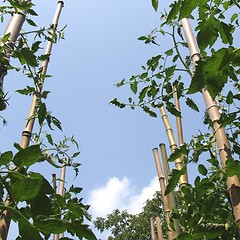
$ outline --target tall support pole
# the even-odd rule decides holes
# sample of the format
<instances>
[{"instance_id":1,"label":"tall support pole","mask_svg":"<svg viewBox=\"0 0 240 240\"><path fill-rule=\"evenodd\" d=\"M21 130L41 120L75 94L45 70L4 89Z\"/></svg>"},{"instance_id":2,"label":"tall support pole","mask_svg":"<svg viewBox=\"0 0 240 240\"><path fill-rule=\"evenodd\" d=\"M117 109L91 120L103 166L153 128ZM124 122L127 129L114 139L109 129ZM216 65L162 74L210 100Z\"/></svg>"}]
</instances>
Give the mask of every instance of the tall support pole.
<instances>
[{"instance_id":1,"label":"tall support pole","mask_svg":"<svg viewBox=\"0 0 240 240\"><path fill-rule=\"evenodd\" d=\"M25 20L26 11L19 11L18 13L14 13L7 26L3 35L10 34L7 44L9 48L5 50L7 60L10 61L10 56L12 51L14 47L14 45L19 35L21 29ZM0 222L0 240L6 240L7 238L9 228L11 219L11 212L6 210L2 212ZM5 75L6 77L7 71L7 66L3 64L0 64L0 89L4 88L3 87L3 83ZM8 196L4 204L8 205L10 204L10 200ZM2 96L0 96L1 100ZM1 41L0 44L2 45Z\"/></svg>"},{"instance_id":2,"label":"tall support pole","mask_svg":"<svg viewBox=\"0 0 240 240\"><path fill-rule=\"evenodd\" d=\"M64 195L64 188L66 173L66 159L63 159L63 161L60 177L60 181L59 185L58 194L62 196ZM54 236L53 240L59 240L59 234L54 234ZM64 237L64 234L62 234L62 237Z\"/></svg>"},{"instance_id":3,"label":"tall support pole","mask_svg":"<svg viewBox=\"0 0 240 240\"><path fill-rule=\"evenodd\" d=\"M22 133L22 138L20 144L21 148L27 148L29 145L32 133L34 123L34 119L35 111L37 104L37 95L35 94L34 93L33 97L28 120L25 128L23 132ZM23 23L25 19L25 15L24 12L20 12L22 13L16 14L14 15L9 24L5 32L5 34L9 33L10 32L11 34L10 36L11 42L17 41L16 40ZM11 219L11 212L7 210L5 210L2 214L0 221L0 240L5 240L7 239L8 231L10 225ZM53 19L52 25L52 29L49 37L51 38L55 34L56 26L57 26L61 11L64 5L64 1L58 1L58 4L56 12ZM46 59L42 64L42 76L46 76L47 66L48 68L49 59ZM46 46L45 53L46 54L50 56L52 48L52 41L48 41ZM36 86L36 91L37 93L41 93L42 87L43 82L42 81L41 86ZM11 203L11 199L8 196L5 202L6 205L9 205ZM13 25L16 24L16 26Z\"/></svg>"},{"instance_id":4,"label":"tall support pole","mask_svg":"<svg viewBox=\"0 0 240 240\"><path fill-rule=\"evenodd\" d=\"M182 118L178 116L176 116L177 136L178 134L178 144L179 146L183 146L184 145L183 132L182 122ZM176 109L180 112L181 112L180 103L176 87L174 87L174 93L173 95ZM186 174L185 174L188 182L188 178L187 167L185 167L186 169ZM181 158L182 163L184 163L184 155L182 155Z\"/></svg>"},{"instance_id":5,"label":"tall support pole","mask_svg":"<svg viewBox=\"0 0 240 240\"><path fill-rule=\"evenodd\" d=\"M151 234L151 240L157 240L154 227L154 220L151 216L150 220Z\"/></svg>"},{"instance_id":6,"label":"tall support pole","mask_svg":"<svg viewBox=\"0 0 240 240\"><path fill-rule=\"evenodd\" d=\"M217 123L220 117L220 113L218 109L216 101L212 99L206 87L202 89L202 93L205 101L206 107L208 111L209 117L213 124L213 128L222 165L223 169L226 167L226 162L231 156L231 152L230 145L225 132L224 128ZM238 231L240 236L240 182L238 176L235 175L231 177L227 177L227 189L230 197L234 215L235 216L235 220L238 226ZM200 59L200 54L198 48L197 43L195 39L188 19L183 17L182 21L182 25L184 32L188 45L193 63L194 63L195 67Z\"/></svg>"},{"instance_id":7,"label":"tall support pole","mask_svg":"<svg viewBox=\"0 0 240 240\"><path fill-rule=\"evenodd\" d=\"M7 26L3 35L10 34L7 44L8 48L5 53L6 53L7 60L10 61L10 56L18 37L21 29L25 20L26 15L26 11L19 10L17 13L14 13ZM0 87L2 88L3 81L5 76L7 73L7 66L3 65L5 64L0 64ZM31 2L31 0L28 1ZM2 44L1 41L0 44Z\"/></svg>"},{"instance_id":8,"label":"tall support pole","mask_svg":"<svg viewBox=\"0 0 240 240\"><path fill-rule=\"evenodd\" d=\"M168 162L167 161L167 154L165 144L162 143L159 145L161 154L162 160L164 171L165 178L166 182L166 186L168 184L168 180L170 171ZM170 208L172 209L176 209L176 201L175 196L173 191L167 195L167 196L169 200ZM173 220L174 224L175 230L179 236L180 233L180 229L179 224L177 220Z\"/></svg>"},{"instance_id":9,"label":"tall support pole","mask_svg":"<svg viewBox=\"0 0 240 240\"><path fill-rule=\"evenodd\" d=\"M160 160L157 147L156 149L155 147L153 150L153 153L156 165L158 175L161 191L162 198L165 215L165 219L167 224L168 230L167 235L168 233L168 239L171 240L178 235L171 227L170 224L170 212L171 210L169 200L167 196L165 194L166 187L165 184L165 178L163 174L162 167L160 163Z\"/></svg>"},{"instance_id":10,"label":"tall support pole","mask_svg":"<svg viewBox=\"0 0 240 240\"><path fill-rule=\"evenodd\" d=\"M171 126L166 112L164 106L162 106L161 108L160 106L160 110L162 118L166 131L169 141L171 151L174 152L177 147L177 146L173 132L172 128ZM188 179L186 171L185 174L181 175L180 180L179 178L179 183L180 187L188 183ZM184 166L183 160L181 157L177 159L176 158L175 163L176 169L181 170Z\"/></svg>"},{"instance_id":11,"label":"tall support pole","mask_svg":"<svg viewBox=\"0 0 240 240\"><path fill-rule=\"evenodd\" d=\"M160 217L156 217L155 219L156 223L157 231L158 240L165 240L163 238L162 227L160 219Z\"/></svg>"},{"instance_id":12,"label":"tall support pole","mask_svg":"<svg viewBox=\"0 0 240 240\"><path fill-rule=\"evenodd\" d=\"M33 127L34 126L36 109L38 102L38 94L41 93L44 79L45 74L46 76L47 69L50 59L50 57L42 62L42 73L43 78L41 82L41 83L36 86L36 94L33 95L32 101L28 117L28 120L24 129L22 133L22 137L20 145L23 148L27 148L29 145L31 138ZM64 1L58 1L58 3L56 11L51 25L52 27L49 37L50 38L54 37L56 29L61 12L62 9L64 5ZM52 47L53 43L52 41L48 41L45 50L45 55L51 55Z\"/></svg>"}]
</instances>

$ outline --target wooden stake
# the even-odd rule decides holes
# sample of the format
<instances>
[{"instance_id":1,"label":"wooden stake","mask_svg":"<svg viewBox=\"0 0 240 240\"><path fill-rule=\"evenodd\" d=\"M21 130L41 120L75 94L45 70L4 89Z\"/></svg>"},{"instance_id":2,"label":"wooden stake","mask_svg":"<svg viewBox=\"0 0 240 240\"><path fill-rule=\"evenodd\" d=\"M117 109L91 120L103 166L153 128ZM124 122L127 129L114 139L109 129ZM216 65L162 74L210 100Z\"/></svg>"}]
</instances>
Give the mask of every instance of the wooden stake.
<instances>
[{"instance_id":1,"label":"wooden stake","mask_svg":"<svg viewBox=\"0 0 240 240\"><path fill-rule=\"evenodd\" d=\"M158 175L160 186L162 198L165 215L165 219L168 227L168 236L169 240L175 239L173 238L177 236L177 233L171 228L170 223L170 212L171 210L168 197L166 196L165 195L166 186L165 185L165 180L160 162L159 156L158 154L158 150L159 149L155 148L153 149L153 153L156 165Z\"/></svg>"},{"instance_id":2,"label":"wooden stake","mask_svg":"<svg viewBox=\"0 0 240 240\"><path fill-rule=\"evenodd\" d=\"M158 240L165 240L163 239L162 226L160 221L160 217L156 217L155 219L156 223L157 231Z\"/></svg>"},{"instance_id":3,"label":"wooden stake","mask_svg":"<svg viewBox=\"0 0 240 240\"><path fill-rule=\"evenodd\" d=\"M35 111L37 104L37 97L35 93L33 96L32 103L30 108L29 119L23 132L22 133L22 138L20 144L21 148L27 148L29 145L32 133L34 123L34 119ZM20 11L20 13L14 14L5 32L5 34L11 32L11 42L16 41L23 23L25 19L25 13ZM6 210L2 212L2 216L0 220L0 240L5 240L7 239L8 231L10 225L11 219L11 212ZM64 4L63 1L58 1L58 4L57 8L52 24L52 30L49 37L50 37L54 36L59 17L60 17L61 10ZM49 58L42 62L42 76L46 76L47 67L49 62ZM47 44L45 51L45 54L51 54L52 45L52 41L48 41ZM11 201L10 200L8 196L5 202L6 205L9 205ZM41 87L37 86L36 88L36 92L39 93L41 92ZM5 76L4 74L3 77Z\"/></svg>"},{"instance_id":4,"label":"wooden stake","mask_svg":"<svg viewBox=\"0 0 240 240\"><path fill-rule=\"evenodd\" d=\"M151 233L151 240L157 240L154 228L154 221L152 217L150 219Z\"/></svg>"},{"instance_id":5,"label":"wooden stake","mask_svg":"<svg viewBox=\"0 0 240 240\"><path fill-rule=\"evenodd\" d=\"M167 186L168 182L167 180L169 176L170 171L169 169L169 165L167 161L167 156L165 144L163 144L163 143L159 145L162 158L162 162L164 167L164 172ZM176 201L175 196L173 191L166 196L168 197L171 210L177 208L176 205ZM178 221L174 219L173 221L175 230L178 236L181 233Z\"/></svg>"},{"instance_id":6,"label":"wooden stake","mask_svg":"<svg viewBox=\"0 0 240 240\"><path fill-rule=\"evenodd\" d=\"M225 132L224 128L219 125L218 121L220 117L220 113L215 100L213 100L208 91L206 87L202 89L202 93L205 101L206 107L208 111L209 117L212 122L215 136L223 170L226 166L226 162L231 156L231 152L230 145ZM240 182L238 176L227 177L227 188L230 197L234 215L235 216L235 220L238 226L238 231L240 236ZM182 24L184 32L188 45L193 63L194 63L195 67L200 59L200 54L198 48L197 43L195 39L188 19L183 17Z\"/></svg>"},{"instance_id":7,"label":"wooden stake","mask_svg":"<svg viewBox=\"0 0 240 240\"><path fill-rule=\"evenodd\" d=\"M174 152L177 147L177 146L171 126L166 112L164 106L163 106L159 108L161 109L160 110L162 118L166 131L169 141L171 151ZM184 173L186 174L181 175L180 180L179 178L179 183L180 187L188 183L188 178L186 172ZM176 158L175 163L176 169L180 170L183 168L184 164L181 157L177 159Z\"/></svg>"},{"instance_id":8,"label":"wooden stake","mask_svg":"<svg viewBox=\"0 0 240 240\"><path fill-rule=\"evenodd\" d=\"M62 167L61 171L60 180L58 194L62 196L64 195L64 188L66 173L66 159L63 159ZM54 234L54 236L53 240L59 240L59 236L61 235L58 234ZM63 238L64 236L64 234L60 234L62 235Z\"/></svg>"}]
</instances>

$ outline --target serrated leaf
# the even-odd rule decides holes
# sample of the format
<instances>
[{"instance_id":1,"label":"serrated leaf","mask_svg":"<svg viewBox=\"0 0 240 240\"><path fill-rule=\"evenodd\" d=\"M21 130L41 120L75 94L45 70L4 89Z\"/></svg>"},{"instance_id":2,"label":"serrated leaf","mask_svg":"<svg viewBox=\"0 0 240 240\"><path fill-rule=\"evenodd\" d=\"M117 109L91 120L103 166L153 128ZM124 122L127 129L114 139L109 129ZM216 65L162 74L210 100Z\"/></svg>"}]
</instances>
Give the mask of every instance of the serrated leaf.
<instances>
[{"instance_id":1,"label":"serrated leaf","mask_svg":"<svg viewBox=\"0 0 240 240\"><path fill-rule=\"evenodd\" d=\"M184 168L180 169L182 170L174 169L173 169L170 175L170 177L165 193L165 195L167 195L174 190L174 189L177 185L181 176L185 173L186 169Z\"/></svg>"},{"instance_id":2,"label":"serrated leaf","mask_svg":"<svg viewBox=\"0 0 240 240\"><path fill-rule=\"evenodd\" d=\"M149 88L150 87L146 86L140 91L139 96L139 103L141 103L145 97L147 92Z\"/></svg>"},{"instance_id":3,"label":"serrated leaf","mask_svg":"<svg viewBox=\"0 0 240 240\"><path fill-rule=\"evenodd\" d=\"M188 98L187 97L186 103L189 107L198 112L199 112L199 110L197 106L192 99Z\"/></svg>"},{"instance_id":4,"label":"serrated leaf","mask_svg":"<svg viewBox=\"0 0 240 240\"><path fill-rule=\"evenodd\" d=\"M39 125L42 126L45 119L46 119L46 115L47 111L45 103L40 103L40 104L38 112L38 117Z\"/></svg>"},{"instance_id":5,"label":"serrated leaf","mask_svg":"<svg viewBox=\"0 0 240 240\"><path fill-rule=\"evenodd\" d=\"M147 106L143 106L142 108L144 112L148 113L151 117L155 117L156 119L157 115L157 114L148 107Z\"/></svg>"},{"instance_id":6,"label":"serrated leaf","mask_svg":"<svg viewBox=\"0 0 240 240\"><path fill-rule=\"evenodd\" d=\"M193 10L197 7L198 3L198 0L184 0L181 5L179 17L179 21L180 20L185 17L190 17Z\"/></svg>"},{"instance_id":7,"label":"serrated leaf","mask_svg":"<svg viewBox=\"0 0 240 240\"><path fill-rule=\"evenodd\" d=\"M133 93L136 94L137 92L137 88L138 82L136 81L134 81L130 83L130 87Z\"/></svg>"},{"instance_id":8,"label":"serrated leaf","mask_svg":"<svg viewBox=\"0 0 240 240\"><path fill-rule=\"evenodd\" d=\"M228 44L232 45L233 41L233 37L231 33L232 28L231 25L227 25L226 23L222 22L220 24L219 30L220 36L222 40L222 41L224 44Z\"/></svg>"},{"instance_id":9,"label":"serrated leaf","mask_svg":"<svg viewBox=\"0 0 240 240\"><path fill-rule=\"evenodd\" d=\"M170 5L171 9L169 12L169 14L168 14L166 22L169 23L174 19L176 18L179 12L181 4L181 1L173 1L175 2Z\"/></svg>"},{"instance_id":10,"label":"serrated leaf","mask_svg":"<svg viewBox=\"0 0 240 240\"><path fill-rule=\"evenodd\" d=\"M172 162L181 157L182 155L182 150L178 148L177 147L173 153L172 152L168 159L168 162Z\"/></svg>"}]
</instances>

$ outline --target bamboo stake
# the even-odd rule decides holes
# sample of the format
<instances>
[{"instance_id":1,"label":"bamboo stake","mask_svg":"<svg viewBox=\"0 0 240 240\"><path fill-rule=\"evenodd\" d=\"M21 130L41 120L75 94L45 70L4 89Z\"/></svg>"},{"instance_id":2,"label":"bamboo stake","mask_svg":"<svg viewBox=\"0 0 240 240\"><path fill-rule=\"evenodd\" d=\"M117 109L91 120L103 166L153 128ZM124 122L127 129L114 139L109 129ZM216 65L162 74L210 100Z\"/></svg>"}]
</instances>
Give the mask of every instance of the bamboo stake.
<instances>
[{"instance_id":1,"label":"bamboo stake","mask_svg":"<svg viewBox=\"0 0 240 240\"><path fill-rule=\"evenodd\" d=\"M183 146L184 144L183 133L182 122L182 118L178 116L176 116L176 121L178 140L178 144L179 146ZM181 112L180 103L178 96L178 95L176 87L174 87L174 93L173 95L176 109L180 112ZM186 169L186 174L185 174L188 182L188 178L187 167L185 167ZM184 163L184 155L182 155L181 158L182 163Z\"/></svg>"},{"instance_id":2,"label":"bamboo stake","mask_svg":"<svg viewBox=\"0 0 240 240\"><path fill-rule=\"evenodd\" d=\"M171 210L168 198L165 194L166 187L165 184L165 180L160 162L160 161L157 148L153 148L153 153L156 165L158 175L161 191L162 198L165 215L165 219L167 224L168 230L168 239L170 240L175 239L173 238L177 236L177 233L171 228L170 223L170 212Z\"/></svg>"},{"instance_id":3,"label":"bamboo stake","mask_svg":"<svg viewBox=\"0 0 240 240\"><path fill-rule=\"evenodd\" d=\"M166 112L164 106L161 106L160 109L161 114L162 118L166 131L169 141L171 151L174 152L177 147L177 146L171 126ZM180 180L179 178L179 183L180 187L188 183L188 179L186 171L185 174L181 175ZM175 160L175 165L178 170L180 170L183 168L184 164L181 157Z\"/></svg>"},{"instance_id":4,"label":"bamboo stake","mask_svg":"<svg viewBox=\"0 0 240 240\"><path fill-rule=\"evenodd\" d=\"M163 144L163 143L159 145L162 158L162 161L164 168L165 177L166 181L166 185L168 184L168 180L167 180L169 176L170 171L169 169L169 165L167 161L167 156L165 144ZM173 191L167 195L167 196L169 200L170 208L172 209L176 209L176 201L175 196ZM173 220L175 229L178 235L179 233L180 235L180 229L179 224L177 220Z\"/></svg>"},{"instance_id":5,"label":"bamboo stake","mask_svg":"<svg viewBox=\"0 0 240 240\"><path fill-rule=\"evenodd\" d=\"M66 173L66 159L63 159L63 161L61 171L60 180L58 194L62 196L64 195L64 188ZM61 235L58 234L54 234L54 236L53 240L59 240L59 236ZM60 234L62 235L63 238L64 236L64 234Z\"/></svg>"},{"instance_id":6,"label":"bamboo stake","mask_svg":"<svg viewBox=\"0 0 240 240\"><path fill-rule=\"evenodd\" d=\"M150 219L151 233L151 240L157 240L156 237L155 231L154 228L154 221L152 217Z\"/></svg>"},{"instance_id":7,"label":"bamboo stake","mask_svg":"<svg viewBox=\"0 0 240 240\"><path fill-rule=\"evenodd\" d=\"M30 108L29 119L23 132L22 133L22 138L20 144L21 148L27 148L29 145L32 133L34 122L35 109L37 104L37 97L35 93L33 96L32 103ZM23 11L18 14L14 14L13 18L11 19L7 28L5 32L5 34L11 32L11 42L12 42L16 41L23 23L25 19L25 15ZM6 210L2 212L2 216L0 220L0 240L6 240L7 238L9 228L11 220L11 212ZM58 1L58 5L57 8L52 24L52 29L51 33L49 37L55 36L54 35L56 27L57 26L61 11L64 4L63 1ZM47 68L49 61L49 59L48 59L42 62L42 76L46 75ZM51 54L52 44L54 44L50 41L48 41L47 44L45 51L45 54ZM10 205L11 201L8 196L5 202L5 205ZM36 90L37 94L41 92L41 87L37 86ZM2 79L0 79L1 81L3 79L6 74L4 74Z\"/></svg>"},{"instance_id":8,"label":"bamboo stake","mask_svg":"<svg viewBox=\"0 0 240 240\"><path fill-rule=\"evenodd\" d=\"M44 79L45 74L46 76L47 69L50 59L50 57L42 62L42 73L43 79L41 83L42 84L37 85L36 88L36 94L33 95L32 102L30 108L28 119L28 120L24 129L22 133L22 137L20 145L23 148L27 148L29 145L31 138L33 128L35 120L36 107L38 103L38 94L41 93ZM52 23L52 28L49 36L51 39L53 35L54 37L55 32L62 9L64 5L64 1L58 1L57 9L56 10ZM48 41L45 50L45 55L51 55L51 52L53 43L52 41Z\"/></svg>"},{"instance_id":9,"label":"bamboo stake","mask_svg":"<svg viewBox=\"0 0 240 240\"><path fill-rule=\"evenodd\" d=\"M25 16L26 12L24 11L20 11L17 13L13 14L13 15L9 22L7 27L4 32L3 36L10 33L10 35L7 43L8 49L5 50L6 56L8 61L10 61L10 56L12 51L14 47L14 45L19 35L21 29L25 20ZM9 228L11 219L11 212L6 210L2 212L0 222L0 240L6 240L7 238ZM0 66L0 88L3 88L3 83L5 75L6 77L7 71L7 66L6 66L2 64ZM10 204L10 200L9 196L8 196L5 202L6 206Z\"/></svg>"},{"instance_id":10,"label":"bamboo stake","mask_svg":"<svg viewBox=\"0 0 240 240\"><path fill-rule=\"evenodd\" d=\"M223 170L226 166L226 161L231 158L231 154L230 145L225 132L224 128L219 125L218 121L220 117L220 113L217 106L216 101L212 99L206 87L202 89L202 92L208 112L210 118L212 122L219 153ZM238 226L238 231L240 236L240 182L238 176L227 177L227 188L231 201L236 222ZM195 67L200 59L200 55L197 44L195 39L188 19L183 17L182 21L182 25L184 32L188 45L193 63L194 63Z\"/></svg>"},{"instance_id":11,"label":"bamboo stake","mask_svg":"<svg viewBox=\"0 0 240 240\"><path fill-rule=\"evenodd\" d=\"M162 226L160 221L160 217L156 217L155 219L156 223L157 231L158 240L163 240Z\"/></svg>"},{"instance_id":12,"label":"bamboo stake","mask_svg":"<svg viewBox=\"0 0 240 240\"><path fill-rule=\"evenodd\" d=\"M8 61L10 61L10 56L14 47L15 42L16 42L19 35L21 29L25 20L26 15L26 11L20 10L16 13L14 13L7 26L3 35L10 34L7 44L7 48L8 47L5 51L6 55ZM7 73L7 66L6 66L2 64L0 66L0 87L2 87L3 81ZM28 1L31 2L31 0ZM3 44L1 43L0 43L1 45Z\"/></svg>"}]
</instances>

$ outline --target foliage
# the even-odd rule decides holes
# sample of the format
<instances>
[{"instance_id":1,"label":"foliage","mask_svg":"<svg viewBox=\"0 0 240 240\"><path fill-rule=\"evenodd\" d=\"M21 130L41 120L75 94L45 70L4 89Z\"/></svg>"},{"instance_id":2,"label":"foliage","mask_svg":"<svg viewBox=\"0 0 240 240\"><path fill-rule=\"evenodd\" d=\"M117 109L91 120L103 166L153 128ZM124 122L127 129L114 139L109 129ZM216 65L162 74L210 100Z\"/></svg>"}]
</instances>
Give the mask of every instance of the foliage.
<instances>
[{"instance_id":1,"label":"foliage","mask_svg":"<svg viewBox=\"0 0 240 240\"><path fill-rule=\"evenodd\" d=\"M101 232L108 230L112 233L108 238L109 240L113 239L120 240L124 239L128 240L143 239L151 239L150 228L150 217L155 217L159 216L162 220L164 218L162 204L161 196L160 192L156 192L153 198L146 201L141 213L137 214L129 214L126 209L121 211L117 209L110 214L108 214L106 218L98 217L94 222L94 226ZM166 229L166 226L163 227Z\"/></svg>"},{"instance_id":2,"label":"foliage","mask_svg":"<svg viewBox=\"0 0 240 240\"><path fill-rule=\"evenodd\" d=\"M195 95L201 92L203 88L207 88L213 99L218 100L218 106L222 114L218 121L219 127L224 127L231 145L231 153L233 157L229 158L225 167L221 169L218 163L219 157L216 146L215 134L211 132L212 124L206 111L203 115L203 122L206 126L188 142L176 149L174 153L169 157L169 161L173 161L184 154L186 166L192 163L198 164L199 177L198 175L193 184L182 187L183 195L181 208L175 209L172 213L173 218L178 219L182 232L176 239L238 239L237 230L228 193L226 187L226 178L235 175L240 177L239 166L240 147L239 142L239 108L239 89L240 57L239 43L234 39L238 39L240 6L238 1L220 0L177 0L171 2L168 10L160 14L160 27L155 29L147 36L140 36L138 40L159 48L159 54L147 60L140 74L134 75L128 80L124 79L117 83L117 87L128 85L133 94L125 101L120 101L115 97L110 103L121 108L129 107L133 109L140 107L152 117L157 117L158 108L164 105L170 114L183 118L182 113L177 110L174 103L174 92L177 92L178 99L193 111L200 112L200 103L194 101ZM195 67L191 63L191 59L181 27L181 20L186 17L193 20L195 25L197 42L200 50L200 59ZM183 173L179 170L173 169L166 192L166 194L174 190L180 177ZM158 1L152 1L153 8L158 12ZM162 51L161 46L164 41L164 50Z\"/></svg>"},{"instance_id":3,"label":"foliage","mask_svg":"<svg viewBox=\"0 0 240 240\"><path fill-rule=\"evenodd\" d=\"M43 44L47 40L55 43L63 37L63 32L64 28L60 30L55 29L56 25L48 28L38 29L36 24L32 18L38 14L33 10L34 4L28 1L9 0L0 6L0 12L1 22L4 22L6 14L12 14L21 10L27 11L26 20L32 30L28 32L21 32L16 43L9 41L9 33L2 37L0 48L0 71L1 77L0 100L0 111L6 110L7 105L7 97L3 90L3 80L7 72L11 70L15 70L32 80L32 86L27 86L23 89L16 90L20 95L37 96L37 104L34 117L37 132L33 134L31 140L33 144L23 149L19 144L14 143L15 150L1 152L0 157L0 196L1 200L0 207L2 213L5 209L12 214L12 220L18 224L19 235L17 239L31 240L50 239L50 234L56 234L67 232L76 239L97 239L94 235L87 224L85 224L86 219L90 220L91 218L87 211L89 206L85 205L79 195L81 192L82 188L75 186L66 187L64 196L57 194L51 185L51 180L47 180L41 173L33 171L40 164L45 167L55 167L58 171L63 167L73 168L77 177L79 164L75 162L75 158L79 155L78 145L73 137L66 137L58 143L55 139L52 130L57 129L62 131L61 122L47 109L46 100L50 92L43 89L44 78L51 77L42 73L41 62L49 58L49 56L42 53ZM15 58L19 63L18 67L10 65L10 57ZM70 238L60 238L63 239L72 239Z\"/></svg>"}]
</instances>

